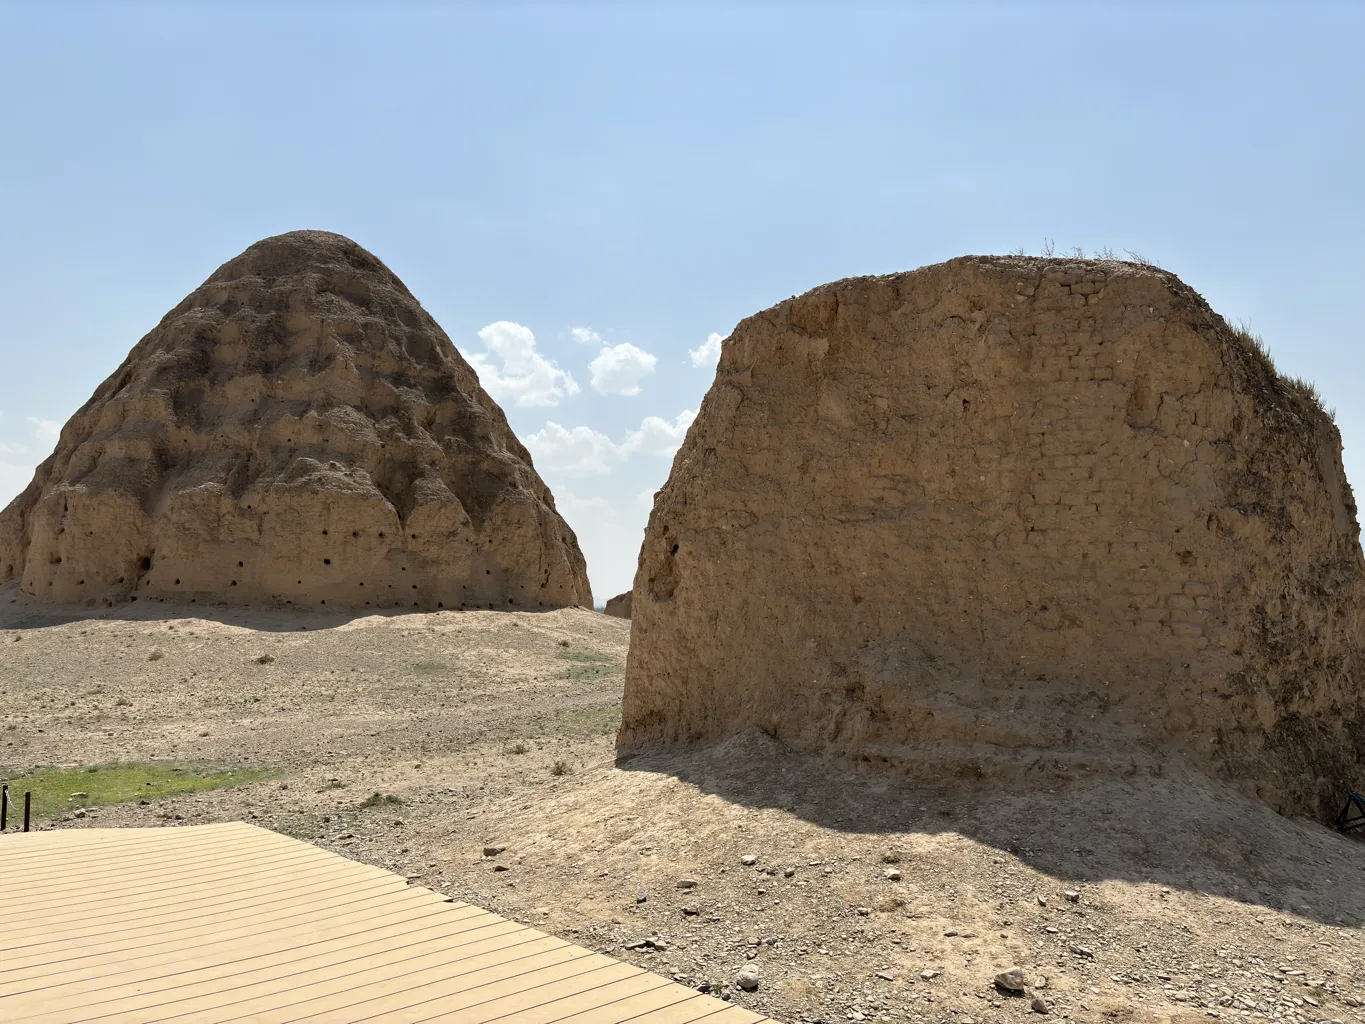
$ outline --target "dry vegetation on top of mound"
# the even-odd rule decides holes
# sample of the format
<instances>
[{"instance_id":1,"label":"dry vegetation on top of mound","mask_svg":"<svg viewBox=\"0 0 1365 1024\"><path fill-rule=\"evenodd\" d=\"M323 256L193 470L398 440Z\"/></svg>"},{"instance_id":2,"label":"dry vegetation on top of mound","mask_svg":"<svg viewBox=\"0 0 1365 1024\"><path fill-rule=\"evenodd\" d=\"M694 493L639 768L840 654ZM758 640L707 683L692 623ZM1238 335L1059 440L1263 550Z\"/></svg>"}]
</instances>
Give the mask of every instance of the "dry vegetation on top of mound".
<instances>
[{"instance_id":1,"label":"dry vegetation on top of mound","mask_svg":"<svg viewBox=\"0 0 1365 1024\"><path fill-rule=\"evenodd\" d=\"M541 614L482 612L353 617L139 606L98 612L32 605L11 583L0 589L0 767L11 773L35 767L170 759L279 773L249 786L101 807L41 827L162 826L243 818L300 837L689 983L720 988L733 1000L787 1021L1016 1021L1033 1017L1032 1000L1073 1021L1359 1020L1365 989L1365 846L1312 822L1282 818L1228 786L1185 773L1129 776L1046 765L1011 783L951 780L932 785L865 773L853 765L794 754L754 732L717 747L615 763L613 751L630 623L578 609ZM992 985L996 971L1022 966L1030 991L1014 998ZM759 990L740 992L733 979L743 966L758 966Z\"/></svg>"}]
</instances>

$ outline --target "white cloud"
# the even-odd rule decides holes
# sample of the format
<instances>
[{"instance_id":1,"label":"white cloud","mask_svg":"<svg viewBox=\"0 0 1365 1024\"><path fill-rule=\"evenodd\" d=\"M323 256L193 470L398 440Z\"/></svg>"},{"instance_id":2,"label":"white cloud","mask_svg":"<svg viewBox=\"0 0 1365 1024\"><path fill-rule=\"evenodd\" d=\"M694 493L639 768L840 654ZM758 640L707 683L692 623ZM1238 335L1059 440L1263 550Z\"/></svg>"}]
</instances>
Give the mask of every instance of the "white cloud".
<instances>
[{"instance_id":1,"label":"white cloud","mask_svg":"<svg viewBox=\"0 0 1365 1024\"><path fill-rule=\"evenodd\" d=\"M585 327L573 327L570 331L573 340L581 344L603 344L603 339L595 330Z\"/></svg>"},{"instance_id":2,"label":"white cloud","mask_svg":"<svg viewBox=\"0 0 1365 1024\"><path fill-rule=\"evenodd\" d=\"M621 448L630 453L638 452L650 455L671 457L680 448L688 428L695 418L696 412L692 410L682 410L672 423L658 416L649 416L644 419L639 430L630 433Z\"/></svg>"},{"instance_id":3,"label":"white cloud","mask_svg":"<svg viewBox=\"0 0 1365 1024\"><path fill-rule=\"evenodd\" d=\"M26 447L22 445L0 442L0 455L9 454L22 454L26 451Z\"/></svg>"},{"instance_id":4,"label":"white cloud","mask_svg":"<svg viewBox=\"0 0 1365 1024\"><path fill-rule=\"evenodd\" d=\"M35 416L27 416L28 421L34 425L34 435L40 443L55 446L60 436L61 424L55 421L43 419Z\"/></svg>"},{"instance_id":5,"label":"white cloud","mask_svg":"<svg viewBox=\"0 0 1365 1024\"><path fill-rule=\"evenodd\" d=\"M0 510L6 506L25 489L34 477L34 467L19 465L4 461L0 461Z\"/></svg>"},{"instance_id":6,"label":"white cloud","mask_svg":"<svg viewBox=\"0 0 1365 1024\"><path fill-rule=\"evenodd\" d=\"M512 399L520 407L555 406L564 398L579 393L580 388L569 373L537 351L533 333L523 325L507 321L499 321L486 326L478 332L487 349L487 353L462 353L478 374L482 385L494 399L500 402ZM496 356L502 363L501 369L495 366L489 356Z\"/></svg>"},{"instance_id":7,"label":"white cloud","mask_svg":"<svg viewBox=\"0 0 1365 1024\"><path fill-rule=\"evenodd\" d=\"M608 435L586 426L568 428L549 420L542 429L523 439L540 467L568 477L590 477L607 475L617 465L637 454L659 457L671 457L681 445L688 427L695 418L695 411L683 410L671 422L656 416L645 417L639 428L629 432L621 443L613 442Z\"/></svg>"},{"instance_id":8,"label":"white cloud","mask_svg":"<svg viewBox=\"0 0 1365 1024\"><path fill-rule=\"evenodd\" d=\"M602 394L626 396L634 396L640 393L639 381L654 371L657 358L629 343L624 343L614 346L604 347L590 364L592 387Z\"/></svg>"},{"instance_id":9,"label":"white cloud","mask_svg":"<svg viewBox=\"0 0 1365 1024\"><path fill-rule=\"evenodd\" d=\"M707 341L697 348L688 351L693 367L701 367L705 366L714 367L718 362L721 353L724 336L713 332L708 335Z\"/></svg>"},{"instance_id":10,"label":"white cloud","mask_svg":"<svg viewBox=\"0 0 1365 1024\"><path fill-rule=\"evenodd\" d=\"M610 472L611 466L620 460L620 449L606 435L586 426L568 428L548 420L542 429L523 439L537 461L569 476L585 477L605 475Z\"/></svg>"}]
</instances>

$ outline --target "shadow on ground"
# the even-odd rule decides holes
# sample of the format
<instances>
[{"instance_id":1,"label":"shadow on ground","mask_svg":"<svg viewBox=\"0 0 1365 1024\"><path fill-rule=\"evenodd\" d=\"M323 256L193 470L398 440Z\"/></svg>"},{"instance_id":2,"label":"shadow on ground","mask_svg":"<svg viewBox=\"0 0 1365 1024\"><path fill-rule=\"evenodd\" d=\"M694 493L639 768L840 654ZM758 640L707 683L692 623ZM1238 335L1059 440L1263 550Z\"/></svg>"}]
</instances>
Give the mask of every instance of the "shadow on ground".
<instances>
[{"instance_id":1,"label":"shadow on ground","mask_svg":"<svg viewBox=\"0 0 1365 1024\"><path fill-rule=\"evenodd\" d=\"M1324 924L1358 926L1365 920L1365 844L1310 820L1285 818L1228 785L1183 768L1170 768L1159 777L1053 771L1036 779L950 781L936 784L888 774L870 767L793 752L755 729L708 748L643 754L618 761L621 770L669 775L748 808L779 808L820 827L850 833L885 836L954 833L1013 854L1032 867L1069 884L1113 880L1153 884L1217 896L1309 918Z\"/></svg>"}]
</instances>

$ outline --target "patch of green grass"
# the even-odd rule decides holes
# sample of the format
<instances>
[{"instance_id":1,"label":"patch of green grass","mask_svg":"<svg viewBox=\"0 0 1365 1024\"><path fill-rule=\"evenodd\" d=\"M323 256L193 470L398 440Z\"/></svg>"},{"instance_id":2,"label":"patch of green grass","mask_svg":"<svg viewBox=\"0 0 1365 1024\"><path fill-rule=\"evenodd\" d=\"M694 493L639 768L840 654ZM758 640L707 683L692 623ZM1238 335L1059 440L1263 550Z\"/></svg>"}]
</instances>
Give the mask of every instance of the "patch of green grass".
<instances>
[{"instance_id":1,"label":"patch of green grass","mask_svg":"<svg viewBox=\"0 0 1365 1024\"><path fill-rule=\"evenodd\" d=\"M589 664L604 664L613 663L617 660L611 656L597 652L572 652L570 653L561 653L560 657L565 660L578 663Z\"/></svg>"},{"instance_id":2,"label":"patch of green grass","mask_svg":"<svg viewBox=\"0 0 1365 1024\"><path fill-rule=\"evenodd\" d=\"M278 775L277 770L262 768L231 769L206 765L132 762L104 764L71 768L49 767L1 778L9 784L11 799L22 815L23 792L32 792L34 818L52 818L79 807L94 807L245 785Z\"/></svg>"},{"instance_id":3,"label":"patch of green grass","mask_svg":"<svg viewBox=\"0 0 1365 1024\"><path fill-rule=\"evenodd\" d=\"M365 809L390 805L400 805L404 803L403 799L393 794L382 794L376 791L359 804L360 808Z\"/></svg>"},{"instance_id":4,"label":"patch of green grass","mask_svg":"<svg viewBox=\"0 0 1365 1024\"><path fill-rule=\"evenodd\" d=\"M574 738L582 738L615 733L619 729L621 722L621 710L619 705L603 706L565 711L556 716L558 720L552 731Z\"/></svg>"}]
</instances>

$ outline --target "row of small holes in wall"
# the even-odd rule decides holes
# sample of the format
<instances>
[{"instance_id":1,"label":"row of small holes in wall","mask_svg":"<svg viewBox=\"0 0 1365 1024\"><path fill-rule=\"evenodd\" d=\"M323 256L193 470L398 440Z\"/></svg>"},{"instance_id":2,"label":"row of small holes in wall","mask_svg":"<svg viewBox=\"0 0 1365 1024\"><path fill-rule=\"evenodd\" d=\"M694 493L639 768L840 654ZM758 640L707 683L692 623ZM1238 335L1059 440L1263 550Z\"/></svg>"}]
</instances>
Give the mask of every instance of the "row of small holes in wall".
<instances>
[{"instance_id":1,"label":"row of small holes in wall","mask_svg":"<svg viewBox=\"0 0 1365 1024\"><path fill-rule=\"evenodd\" d=\"M354 538L359 538L359 531L352 531L351 536ZM387 535L382 531L381 531L377 533L377 538L383 538ZM320 532L324 536L329 536L329 531L325 529ZM414 540L418 539L418 535L414 534L410 534L410 539Z\"/></svg>"}]
</instances>

